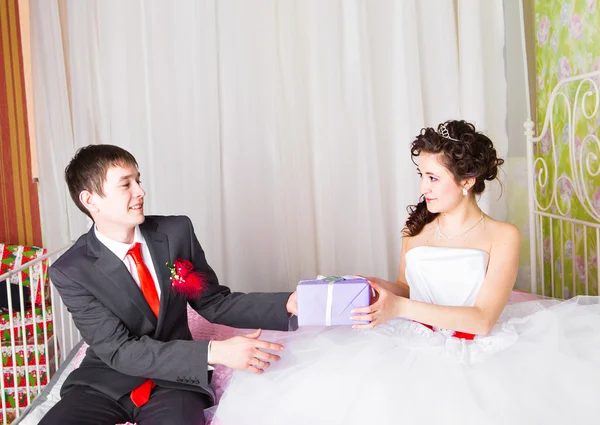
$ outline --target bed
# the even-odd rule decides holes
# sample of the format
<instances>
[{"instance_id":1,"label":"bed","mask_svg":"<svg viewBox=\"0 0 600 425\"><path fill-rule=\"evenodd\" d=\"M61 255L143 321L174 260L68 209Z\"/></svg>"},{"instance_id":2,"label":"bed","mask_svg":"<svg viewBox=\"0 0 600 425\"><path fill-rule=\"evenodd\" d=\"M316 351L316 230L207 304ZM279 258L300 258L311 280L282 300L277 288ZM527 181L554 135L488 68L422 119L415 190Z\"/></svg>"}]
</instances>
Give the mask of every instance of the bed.
<instances>
[{"instance_id":1,"label":"bed","mask_svg":"<svg viewBox=\"0 0 600 425\"><path fill-rule=\"evenodd\" d=\"M519 302L541 297L568 298L577 295L598 295L598 284L600 280L600 178L600 145L595 131L600 124L598 116L600 71L564 79L558 83L551 95L542 131L535 137L533 121L527 120L525 127L527 145L529 228L524 234L530 240L530 293L514 291L509 302ZM81 362L86 348L55 290L50 285L50 290L54 321L55 369L48 384L43 387L38 384L38 390L23 409L15 408L16 424L37 424L40 418L58 401L60 388L66 377ZM246 331L208 323L190 308L188 313L190 328L195 339L224 339ZM214 373L212 383L219 399L232 373L226 367L218 367ZM64 249L43 257L51 260L57 258ZM206 410L207 419L211 419L214 408ZM7 422L3 396L3 424Z\"/></svg>"},{"instance_id":2,"label":"bed","mask_svg":"<svg viewBox=\"0 0 600 425\"><path fill-rule=\"evenodd\" d=\"M50 382L16 420L13 424L32 425L37 424L49 409L60 400L60 388L69 373L79 366L84 357L87 346L83 341L79 341L67 356ZM251 332L253 330L243 330L209 323L188 306L188 319L193 338L198 340L207 339L220 340ZM211 383L215 390L217 404L233 374L233 370L219 365L214 371ZM513 291L509 303L515 303L536 299L536 296L525 292ZM205 410L208 425L214 413L216 406ZM263 337L268 339L282 332L274 331L264 331Z\"/></svg>"}]
</instances>

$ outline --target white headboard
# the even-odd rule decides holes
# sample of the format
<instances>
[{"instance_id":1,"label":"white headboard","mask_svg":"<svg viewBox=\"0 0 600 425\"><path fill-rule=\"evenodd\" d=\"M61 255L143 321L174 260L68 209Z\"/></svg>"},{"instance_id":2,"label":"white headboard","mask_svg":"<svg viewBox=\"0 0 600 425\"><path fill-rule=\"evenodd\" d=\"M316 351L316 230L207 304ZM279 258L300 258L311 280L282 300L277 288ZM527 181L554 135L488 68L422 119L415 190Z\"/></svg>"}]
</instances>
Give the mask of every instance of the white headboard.
<instances>
[{"instance_id":1,"label":"white headboard","mask_svg":"<svg viewBox=\"0 0 600 425\"><path fill-rule=\"evenodd\" d=\"M596 130L600 125L599 109L600 93L600 71L562 79L554 89L549 100L541 133L534 138L534 122L530 119L525 122L528 172L530 260L531 264L531 292L547 296L569 298L576 295L598 294L598 284L600 277L600 179L600 144Z\"/></svg>"}]
</instances>

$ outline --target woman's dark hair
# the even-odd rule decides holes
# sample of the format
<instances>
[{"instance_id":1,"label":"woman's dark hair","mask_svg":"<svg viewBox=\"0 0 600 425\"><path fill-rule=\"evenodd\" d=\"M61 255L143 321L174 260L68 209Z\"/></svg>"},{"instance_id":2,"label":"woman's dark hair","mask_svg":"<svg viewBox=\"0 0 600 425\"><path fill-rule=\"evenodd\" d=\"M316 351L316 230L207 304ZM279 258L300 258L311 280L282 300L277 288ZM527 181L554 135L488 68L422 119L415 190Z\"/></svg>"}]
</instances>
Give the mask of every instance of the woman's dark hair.
<instances>
[{"instance_id":1,"label":"woman's dark hair","mask_svg":"<svg viewBox=\"0 0 600 425\"><path fill-rule=\"evenodd\" d=\"M432 128L424 128L411 145L412 162L416 164L415 158L422 153L439 154L442 165L449 170L457 183L470 178L475 178L475 183L470 190L474 194L481 194L485 189L485 181L492 181L497 178L498 168L505 161L498 157L492 142L489 138L475 129L474 125L465 121L450 120L438 126L437 131ZM425 225L433 221L438 214L430 212L422 196L420 200L416 205L410 205L407 209L409 214L404 231L405 236L415 236L421 232Z\"/></svg>"}]
</instances>

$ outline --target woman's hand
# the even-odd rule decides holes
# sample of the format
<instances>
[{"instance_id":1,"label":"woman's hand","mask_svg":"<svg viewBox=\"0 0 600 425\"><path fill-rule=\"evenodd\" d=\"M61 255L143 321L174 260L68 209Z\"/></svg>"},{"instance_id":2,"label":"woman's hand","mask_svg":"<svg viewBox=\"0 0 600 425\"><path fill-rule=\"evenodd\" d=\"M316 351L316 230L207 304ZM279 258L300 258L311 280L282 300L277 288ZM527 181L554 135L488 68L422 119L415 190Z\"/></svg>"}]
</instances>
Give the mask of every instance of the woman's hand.
<instances>
[{"instance_id":1,"label":"woman's hand","mask_svg":"<svg viewBox=\"0 0 600 425\"><path fill-rule=\"evenodd\" d=\"M392 282L376 277L368 277L366 278L369 282L377 284L395 295L405 297L406 291L407 288L403 288L402 284L398 282Z\"/></svg>"},{"instance_id":2,"label":"woman's hand","mask_svg":"<svg viewBox=\"0 0 600 425\"><path fill-rule=\"evenodd\" d=\"M402 304L406 299L393 293L388 287L390 285L383 285L377 282L373 281L369 279L369 283L376 293L373 303L370 306L351 310L353 320L370 321L370 324L360 325L362 324L353 325L353 328L371 328L384 323L392 319L400 316Z\"/></svg>"},{"instance_id":3,"label":"woman's hand","mask_svg":"<svg viewBox=\"0 0 600 425\"><path fill-rule=\"evenodd\" d=\"M386 289L395 295L403 297L408 298L409 290L408 285L400 282L391 282L381 278L377 277L367 277L360 275L352 275L363 278L367 280L371 283L377 284Z\"/></svg>"}]
</instances>

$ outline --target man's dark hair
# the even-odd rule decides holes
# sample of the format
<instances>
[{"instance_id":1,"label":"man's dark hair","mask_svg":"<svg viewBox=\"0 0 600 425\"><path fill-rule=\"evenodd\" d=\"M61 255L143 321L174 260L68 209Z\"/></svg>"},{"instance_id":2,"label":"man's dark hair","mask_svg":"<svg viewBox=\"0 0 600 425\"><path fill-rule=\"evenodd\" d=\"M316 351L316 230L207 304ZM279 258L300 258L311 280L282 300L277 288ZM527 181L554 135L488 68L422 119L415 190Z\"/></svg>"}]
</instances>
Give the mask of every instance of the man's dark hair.
<instances>
[{"instance_id":1,"label":"man's dark hair","mask_svg":"<svg viewBox=\"0 0 600 425\"><path fill-rule=\"evenodd\" d=\"M91 214L79 199L80 192L86 190L104 197L103 184L106 178L107 172L111 167L134 165L137 169L138 165L133 155L124 149L114 145L100 144L95 145L89 145L78 150L65 170L65 179L72 199L79 209L91 218Z\"/></svg>"}]
</instances>

